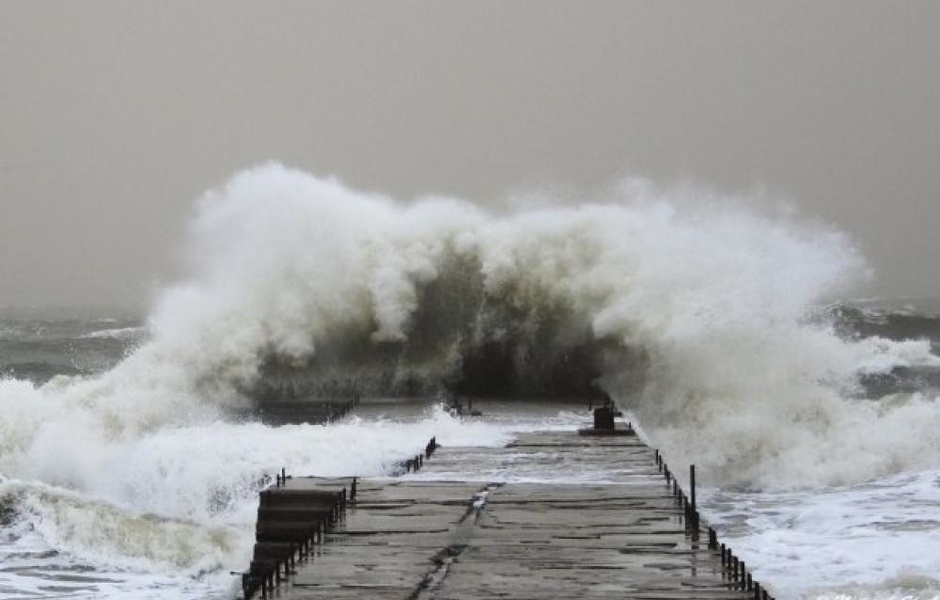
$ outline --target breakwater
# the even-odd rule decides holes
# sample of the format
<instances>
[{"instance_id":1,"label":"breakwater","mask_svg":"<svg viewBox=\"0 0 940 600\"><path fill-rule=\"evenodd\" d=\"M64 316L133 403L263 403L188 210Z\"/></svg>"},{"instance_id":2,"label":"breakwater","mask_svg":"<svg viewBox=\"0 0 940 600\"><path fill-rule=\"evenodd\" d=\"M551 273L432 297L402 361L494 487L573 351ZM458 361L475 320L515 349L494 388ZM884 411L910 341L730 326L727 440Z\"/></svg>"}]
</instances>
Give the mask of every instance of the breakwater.
<instances>
[{"instance_id":1,"label":"breakwater","mask_svg":"<svg viewBox=\"0 0 940 600\"><path fill-rule=\"evenodd\" d=\"M694 468L690 468L688 484L682 486L660 453L642 442L627 425L621 435L588 435L586 431L525 433L504 448L456 448L429 442L435 460L426 461L428 453L399 461L399 476L377 479L280 478L267 500L284 507L265 511L266 516L276 515L288 525L262 526L259 506L259 531L291 533L289 505L308 491L329 494L338 512L321 517L322 526L298 525L315 540L306 549L296 540L283 540L272 550L290 551L270 586L246 587L246 594L276 592L284 600L391 598L414 600L488 598L634 598L644 600L767 600L771 590L757 582L746 566L701 518L696 507ZM537 465L542 472L562 463L566 470L597 471L613 474L608 480L578 483L513 481L511 476ZM460 480L468 461L485 461L509 480Z\"/></svg>"}]
</instances>

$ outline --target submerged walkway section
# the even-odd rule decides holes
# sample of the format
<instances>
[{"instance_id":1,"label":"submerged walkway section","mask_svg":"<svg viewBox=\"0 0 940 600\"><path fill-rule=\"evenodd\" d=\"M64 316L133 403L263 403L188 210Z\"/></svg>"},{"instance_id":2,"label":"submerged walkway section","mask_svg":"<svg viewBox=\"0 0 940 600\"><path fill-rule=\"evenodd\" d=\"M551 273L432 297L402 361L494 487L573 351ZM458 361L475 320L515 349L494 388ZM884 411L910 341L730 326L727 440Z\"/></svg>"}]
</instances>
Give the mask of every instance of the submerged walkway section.
<instances>
[{"instance_id":1,"label":"submerged walkway section","mask_svg":"<svg viewBox=\"0 0 940 600\"><path fill-rule=\"evenodd\" d=\"M769 597L745 575L744 565L717 546L710 530L701 530L677 498L674 479L665 479L658 455L634 436L586 437L571 433L542 432L523 435L506 448L439 448L417 476L357 481L356 497L324 539L277 589L277 597L287 600L338 599L466 600L487 598L542 599L732 600ZM324 490L348 487L349 481L288 480L285 487L314 485ZM566 473L581 472L581 483L551 482L551 472L562 464ZM483 467L467 478L468 461ZM525 482L528 473L541 482Z\"/></svg>"}]
</instances>

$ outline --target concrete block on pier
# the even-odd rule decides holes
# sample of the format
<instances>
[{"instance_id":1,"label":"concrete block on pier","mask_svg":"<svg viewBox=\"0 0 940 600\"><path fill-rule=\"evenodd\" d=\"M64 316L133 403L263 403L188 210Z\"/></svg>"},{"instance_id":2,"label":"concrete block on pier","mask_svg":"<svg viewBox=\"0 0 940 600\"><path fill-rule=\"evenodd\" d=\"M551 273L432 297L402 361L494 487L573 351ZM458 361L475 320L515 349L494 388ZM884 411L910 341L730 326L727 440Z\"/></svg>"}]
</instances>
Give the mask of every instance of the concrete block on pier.
<instances>
[{"instance_id":1,"label":"concrete block on pier","mask_svg":"<svg viewBox=\"0 0 940 600\"><path fill-rule=\"evenodd\" d=\"M614 417L615 411L613 407L609 406L594 408L593 414L594 418L594 426L591 428L579 429L578 434L584 436L625 436L636 435L630 424L624 425L615 423Z\"/></svg>"}]
</instances>

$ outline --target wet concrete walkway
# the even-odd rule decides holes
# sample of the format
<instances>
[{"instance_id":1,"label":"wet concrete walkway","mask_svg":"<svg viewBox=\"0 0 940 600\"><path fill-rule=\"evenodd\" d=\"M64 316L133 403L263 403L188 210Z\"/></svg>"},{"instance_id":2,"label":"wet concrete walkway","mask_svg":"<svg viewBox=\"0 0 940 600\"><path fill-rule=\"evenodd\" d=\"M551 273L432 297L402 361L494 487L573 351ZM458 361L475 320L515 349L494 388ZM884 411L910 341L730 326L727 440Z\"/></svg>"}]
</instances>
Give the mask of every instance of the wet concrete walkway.
<instances>
[{"instance_id":1,"label":"wet concrete walkway","mask_svg":"<svg viewBox=\"0 0 940 600\"><path fill-rule=\"evenodd\" d=\"M648 600L735 599L762 597L757 593L737 588L717 551L709 548L706 530L695 540L686 527L684 514L656 465L653 451L635 437L583 437L573 433L542 432L524 435L505 449L439 448L418 475L395 479L359 481L356 502L348 507L345 519L274 594L286 600L329 599L393 599L442 600L504 598L521 600L627 598ZM569 474L575 465L587 483L523 483L525 472L538 472L540 479L561 463ZM485 461L492 473L523 474L507 484L495 476L474 481L459 481L460 470L469 460ZM298 480L287 485L348 486L348 481Z\"/></svg>"}]
</instances>

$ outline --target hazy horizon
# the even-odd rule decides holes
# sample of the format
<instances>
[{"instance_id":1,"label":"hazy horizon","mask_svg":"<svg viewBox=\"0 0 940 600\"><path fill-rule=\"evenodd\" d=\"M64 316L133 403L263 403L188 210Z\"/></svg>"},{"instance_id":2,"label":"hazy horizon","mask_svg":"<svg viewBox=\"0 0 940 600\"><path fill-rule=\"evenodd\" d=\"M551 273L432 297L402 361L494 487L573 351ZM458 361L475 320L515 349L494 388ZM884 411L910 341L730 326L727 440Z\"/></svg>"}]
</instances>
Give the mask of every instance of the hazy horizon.
<instances>
[{"instance_id":1,"label":"hazy horizon","mask_svg":"<svg viewBox=\"0 0 940 600\"><path fill-rule=\"evenodd\" d=\"M354 188L375 191L406 201L428 194L452 195L493 207L512 194L549 189L576 202L631 175L665 186L689 184L738 196L756 195L793 203L802 218L835 226L855 239L875 271L874 282L858 294L917 297L940 296L940 168L940 34L940 4L929 2L654 3L650 2L431 2L203 3L43 2L16 0L1 3L0 120L0 306L144 306L159 287L172 279L194 200L241 169L273 160L323 176L335 175Z\"/></svg>"}]
</instances>

